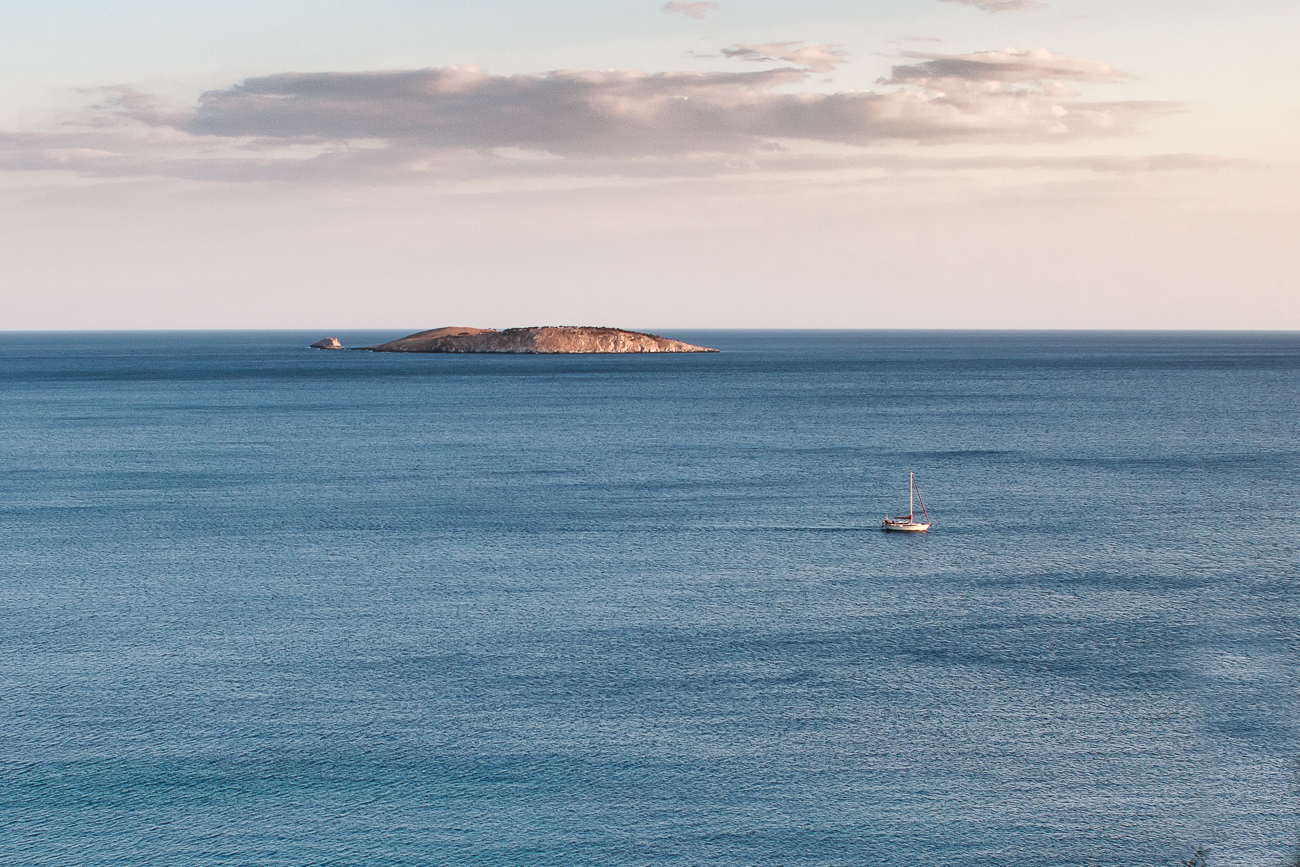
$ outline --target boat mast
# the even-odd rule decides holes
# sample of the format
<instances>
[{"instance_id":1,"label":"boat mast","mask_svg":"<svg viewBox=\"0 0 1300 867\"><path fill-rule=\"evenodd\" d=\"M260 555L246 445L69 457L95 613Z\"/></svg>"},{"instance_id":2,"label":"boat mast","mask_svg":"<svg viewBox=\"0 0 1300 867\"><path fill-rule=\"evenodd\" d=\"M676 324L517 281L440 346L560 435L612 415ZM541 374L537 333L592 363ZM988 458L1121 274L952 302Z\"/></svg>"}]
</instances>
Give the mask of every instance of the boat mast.
<instances>
[{"instance_id":1,"label":"boat mast","mask_svg":"<svg viewBox=\"0 0 1300 867\"><path fill-rule=\"evenodd\" d=\"M913 519L914 511L913 495L914 493L914 472L909 472L909 521Z\"/></svg>"}]
</instances>

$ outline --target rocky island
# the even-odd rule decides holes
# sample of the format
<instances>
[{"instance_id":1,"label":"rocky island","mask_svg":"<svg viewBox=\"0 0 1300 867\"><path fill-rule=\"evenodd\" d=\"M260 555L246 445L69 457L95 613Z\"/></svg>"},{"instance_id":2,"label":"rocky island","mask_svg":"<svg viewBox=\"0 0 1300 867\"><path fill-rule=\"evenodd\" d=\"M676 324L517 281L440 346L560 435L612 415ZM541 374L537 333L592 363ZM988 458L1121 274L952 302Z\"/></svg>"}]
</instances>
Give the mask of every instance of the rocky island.
<instances>
[{"instance_id":1,"label":"rocky island","mask_svg":"<svg viewBox=\"0 0 1300 867\"><path fill-rule=\"evenodd\" d=\"M659 353L714 352L719 350L694 345L650 334L605 327L552 326L517 328L498 330L467 327L443 327L420 332L385 343L360 349L377 352L453 353L589 354L604 353Z\"/></svg>"},{"instance_id":2,"label":"rocky island","mask_svg":"<svg viewBox=\"0 0 1300 867\"><path fill-rule=\"evenodd\" d=\"M314 343L309 348L328 350L343 350L345 348L337 337L328 337Z\"/></svg>"}]
</instances>

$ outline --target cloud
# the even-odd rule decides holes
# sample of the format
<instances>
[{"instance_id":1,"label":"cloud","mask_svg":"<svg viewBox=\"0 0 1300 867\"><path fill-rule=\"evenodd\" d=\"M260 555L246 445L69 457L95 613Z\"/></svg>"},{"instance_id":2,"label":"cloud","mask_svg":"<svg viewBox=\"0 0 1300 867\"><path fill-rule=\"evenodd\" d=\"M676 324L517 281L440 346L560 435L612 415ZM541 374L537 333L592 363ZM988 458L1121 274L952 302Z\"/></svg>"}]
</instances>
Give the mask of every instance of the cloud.
<instances>
[{"instance_id":1,"label":"cloud","mask_svg":"<svg viewBox=\"0 0 1300 867\"><path fill-rule=\"evenodd\" d=\"M663 9L666 13L675 13L696 19L702 19L711 12L719 8L719 4L710 0L670 0L664 4Z\"/></svg>"},{"instance_id":2,"label":"cloud","mask_svg":"<svg viewBox=\"0 0 1300 867\"><path fill-rule=\"evenodd\" d=\"M441 148L523 148L570 156L601 154L658 154L750 150L758 137L771 137L782 132L781 106L800 104L800 97L775 93L776 86L800 83L806 73L790 68L745 73L604 71L561 70L540 75L493 76L469 65L394 72L287 74L251 79L232 89L205 93L182 129L200 135L317 139L379 138Z\"/></svg>"},{"instance_id":3,"label":"cloud","mask_svg":"<svg viewBox=\"0 0 1300 867\"><path fill-rule=\"evenodd\" d=\"M943 0L943 2L956 2L966 4L991 13L1010 11L1018 11L1045 7L1047 4L1038 0Z\"/></svg>"},{"instance_id":4,"label":"cloud","mask_svg":"<svg viewBox=\"0 0 1300 867\"><path fill-rule=\"evenodd\" d=\"M202 181L237 182L273 181L314 184L401 184L429 181L448 191L473 192L631 185L744 177L833 182L909 177L922 178L977 172L1027 172L1128 174L1251 168L1256 164L1207 154L1089 155L1053 155L1045 152L954 155L931 149L907 152L848 149L764 149L741 153L718 152L670 156L591 155L576 160L523 149L431 149L415 143L385 141L314 143L199 137L167 129L98 129L73 132L0 134L0 172L24 172L29 179L44 171L91 179L178 178Z\"/></svg>"},{"instance_id":5,"label":"cloud","mask_svg":"<svg viewBox=\"0 0 1300 867\"><path fill-rule=\"evenodd\" d=\"M1010 47L997 51L988 51L956 55L916 52L907 52L902 56L912 59L920 59L921 63L894 67L890 78L880 83L952 89L973 85L987 89L1000 87L1007 84L1041 84L1047 82L1117 83L1133 77L1103 62L1054 54L1043 47L1022 52Z\"/></svg>"},{"instance_id":6,"label":"cloud","mask_svg":"<svg viewBox=\"0 0 1300 867\"><path fill-rule=\"evenodd\" d=\"M666 175L712 171L718 166L758 166L774 154L901 143L1041 145L1130 134L1147 121L1178 109L1173 104L1141 101L1089 101L1065 86L1122 82L1128 76L1103 62L1054 54L1044 49L961 54L907 53L879 89L824 92L806 88L819 63L839 62L843 54L834 46L794 42L736 46L731 57L800 61L804 68L788 66L755 71L669 72L559 70L542 74L492 75L471 65L368 72L287 73L248 79L230 88L206 92L188 111L166 110L150 97L125 88L110 89L79 125L55 134L0 134L0 166L12 170L65 170L96 176L159 175L224 179L316 177L365 180L440 175L643 173Z\"/></svg>"},{"instance_id":7,"label":"cloud","mask_svg":"<svg viewBox=\"0 0 1300 867\"><path fill-rule=\"evenodd\" d=\"M752 62L763 62L784 61L804 67L813 72L822 73L833 71L837 66L845 62L848 53L840 46L824 43L808 43L796 41L738 45L721 50L724 56Z\"/></svg>"},{"instance_id":8,"label":"cloud","mask_svg":"<svg viewBox=\"0 0 1300 867\"><path fill-rule=\"evenodd\" d=\"M429 149L405 143L335 144L302 145L260 141L212 141L165 130L125 133L103 129L74 133L0 134L0 171L69 173L90 179L179 178L204 181L407 184L420 179L436 182L449 190L539 189L655 183L751 176L797 179L903 176L924 177L981 171L1127 174L1253 168L1257 164L1205 154L1183 154L1055 156L1041 153L949 157L935 152L889 153L871 152L809 153L796 150L765 150L746 153L709 153L671 158L610 156L562 159L535 152L506 149Z\"/></svg>"},{"instance_id":9,"label":"cloud","mask_svg":"<svg viewBox=\"0 0 1300 867\"><path fill-rule=\"evenodd\" d=\"M894 91L792 92L811 72L788 67L750 72L665 72L561 70L538 75L496 76L469 65L380 72L292 73L249 79L234 88L203 93L195 110L183 119L124 106L124 114L201 136L338 141L368 138L438 148L524 148L570 157L601 154L644 155L755 151L781 138L863 145L889 141L938 142L1029 142L1073 139L1131 131L1138 122L1169 110L1164 104L1133 102L1087 102L1062 89L1060 82L1112 82L1125 76L1105 63L1056 55L1042 49L1025 52L1010 50L960 55L908 54L921 62L897 67L883 83L899 87Z\"/></svg>"}]
</instances>

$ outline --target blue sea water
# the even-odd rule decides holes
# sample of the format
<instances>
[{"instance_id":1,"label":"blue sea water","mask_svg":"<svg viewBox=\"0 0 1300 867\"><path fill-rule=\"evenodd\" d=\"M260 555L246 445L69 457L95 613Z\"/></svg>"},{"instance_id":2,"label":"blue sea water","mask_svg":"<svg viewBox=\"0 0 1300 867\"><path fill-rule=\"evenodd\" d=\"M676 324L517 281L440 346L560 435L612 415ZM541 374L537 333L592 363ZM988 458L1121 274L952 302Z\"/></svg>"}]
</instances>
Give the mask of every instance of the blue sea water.
<instances>
[{"instance_id":1,"label":"blue sea water","mask_svg":"<svg viewBox=\"0 0 1300 867\"><path fill-rule=\"evenodd\" d=\"M28 865L553 865L559 867L886 865L1174 865L1202 844L1216 865L1283 865L1296 849L1300 718L1300 535L1300 334L729 332L671 334L723 348L721 355L583 357L394 355L306 350L321 333L0 333L0 863ZM915 470L935 525L928 537L882 535L879 520L906 508L908 470ZM397 335L339 334L351 346Z\"/></svg>"}]
</instances>

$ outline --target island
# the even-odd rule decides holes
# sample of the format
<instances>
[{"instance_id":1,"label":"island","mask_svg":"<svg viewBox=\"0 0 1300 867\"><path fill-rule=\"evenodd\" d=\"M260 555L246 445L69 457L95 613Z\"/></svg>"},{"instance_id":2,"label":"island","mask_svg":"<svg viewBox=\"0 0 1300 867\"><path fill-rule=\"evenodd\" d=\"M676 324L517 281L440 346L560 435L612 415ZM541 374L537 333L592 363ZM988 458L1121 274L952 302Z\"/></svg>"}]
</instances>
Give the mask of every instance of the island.
<instances>
[{"instance_id":1,"label":"island","mask_svg":"<svg viewBox=\"0 0 1300 867\"><path fill-rule=\"evenodd\" d=\"M450 353L590 354L629 353L679 353L718 352L716 349L698 346L652 334L605 327L545 326L499 330L468 327L443 327L419 332L385 343L358 349L375 352Z\"/></svg>"},{"instance_id":2,"label":"island","mask_svg":"<svg viewBox=\"0 0 1300 867\"><path fill-rule=\"evenodd\" d=\"M309 348L327 350L343 350L345 348L337 337L328 337L314 343Z\"/></svg>"}]
</instances>

